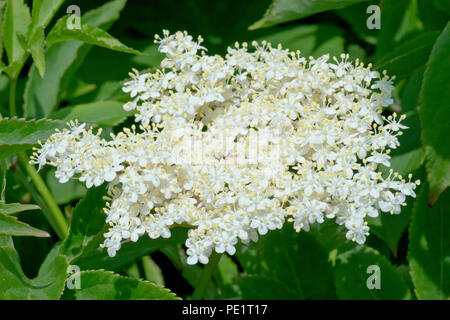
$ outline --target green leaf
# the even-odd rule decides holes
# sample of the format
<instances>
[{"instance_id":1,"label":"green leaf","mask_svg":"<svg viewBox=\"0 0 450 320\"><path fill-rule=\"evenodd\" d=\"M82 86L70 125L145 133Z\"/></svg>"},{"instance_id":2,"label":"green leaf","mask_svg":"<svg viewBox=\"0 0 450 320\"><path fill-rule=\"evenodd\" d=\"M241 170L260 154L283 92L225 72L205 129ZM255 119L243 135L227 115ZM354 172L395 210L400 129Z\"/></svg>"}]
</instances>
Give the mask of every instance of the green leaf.
<instances>
[{"instance_id":1,"label":"green leaf","mask_svg":"<svg viewBox=\"0 0 450 320\"><path fill-rule=\"evenodd\" d=\"M80 97L91 92L92 92L97 89L97 85L92 83L87 83L77 78L73 78L72 80L68 82L65 92L62 93L61 98L63 100L69 100ZM117 81L113 83L117 84ZM119 86L120 88L120 84L119 82Z\"/></svg>"},{"instance_id":2,"label":"green leaf","mask_svg":"<svg viewBox=\"0 0 450 320\"><path fill-rule=\"evenodd\" d=\"M179 245L170 245L163 248L160 248L158 251L162 253L172 262L174 266L177 270L182 271L183 269L183 258L180 253L182 251L180 243ZM184 260L186 260L186 257L184 257Z\"/></svg>"},{"instance_id":3,"label":"green leaf","mask_svg":"<svg viewBox=\"0 0 450 320\"><path fill-rule=\"evenodd\" d=\"M421 68L417 69L411 75L408 79L401 93L401 113L405 113L409 116L412 113L417 113L419 105L419 95L422 83L425 67L425 63Z\"/></svg>"},{"instance_id":4,"label":"green leaf","mask_svg":"<svg viewBox=\"0 0 450 320\"><path fill-rule=\"evenodd\" d=\"M45 65L44 42L44 31L43 27L39 27L34 30L30 37L29 44L30 51L34 62L38 69L40 76L43 77L45 72Z\"/></svg>"},{"instance_id":5,"label":"green leaf","mask_svg":"<svg viewBox=\"0 0 450 320\"><path fill-rule=\"evenodd\" d=\"M156 44L152 44L145 47L142 51L143 55L135 56L132 59L133 63L142 65L148 67L159 67L160 63L164 57L164 54L160 53L158 50L158 45Z\"/></svg>"},{"instance_id":6,"label":"green leaf","mask_svg":"<svg viewBox=\"0 0 450 320\"><path fill-rule=\"evenodd\" d=\"M30 69L24 95L24 116L27 118L40 118L48 116L52 111L56 109L59 103L61 94L68 79L78 67L83 60L89 50L89 46L79 41L65 41L67 42L57 43L48 47L45 57L46 72L43 79L41 78L34 64ZM108 25L117 19L127 0L114 0L86 13L81 17L82 21L94 26L101 27Z\"/></svg>"},{"instance_id":7,"label":"green leaf","mask_svg":"<svg viewBox=\"0 0 450 320\"><path fill-rule=\"evenodd\" d=\"M395 267L396 269L401 275L403 279L403 280L407 285L410 291L413 296L412 297L413 300L417 300L417 298L414 294L414 286L411 277L410 273L410 269L408 265L396 265Z\"/></svg>"},{"instance_id":8,"label":"green leaf","mask_svg":"<svg viewBox=\"0 0 450 320\"><path fill-rule=\"evenodd\" d=\"M334 287L331 266L328 262L327 254L317 241L311 235L304 232L296 233L291 226L287 226L282 230L275 230L262 237L257 243L247 248L243 247L238 253L238 258L245 271L249 274L256 274L280 281L299 297L306 299L321 299L334 298Z\"/></svg>"},{"instance_id":9,"label":"green leaf","mask_svg":"<svg viewBox=\"0 0 450 320\"><path fill-rule=\"evenodd\" d=\"M0 246L0 288L0 299L4 300L29 299L37 299L41 300L52 299L58 299L64 289L65 282L68 264L66 258L60 255L52 256L52 259L47 259L41 267L37 277L31 280L25 276L21 267L19 256L15 250L10 246Z\"/></svg>"},{"instance_id":10,"label":"green leaf","mask_svg":"<svg viewBox=\"0 0 450 320\"><path fill-rule=\"evenodd\" d=\"M427 202L427 197L429 189L427 183L425 183L417 199L413 212L413 217L409 235L410 237L408 259L416 294L419 299L442 299L446 300L450 299L450 219L448 207L450 200L450 189L448 189L442 194L437 202L430 208Z\"/></svg>"},{"instance_id":11,"label":"green leaf","mask_svg":"<svg viewBox=\"0 0 450 320\"><path fill-rule=\"evenodd\" d=\"M8 236L0 235L0 247L9 247L14 248L14 243L11 236Z\"/></svg>"},{"instance_id":12,"label":"green leaf","mask_svg":"<svg viewBox=\"0 0 450 320\"><path fill-rule=\"evenodd\" d=\"M306 17L317 13L342 8L359 2L368 1L366 0L274 0L267 10L262 18L250 26L249 29L252 30L271 26Z\"/></svg>"},{"instance_id":13,"label":"green leaf","mask_svg":"<svg viewBox=\"0 0 450 320\"><path fill-rule=\"evenodd\" d=\"M338 299L365 299L369 300L400 299L411 299L411 294L401 275L390 263L385 257L381 255L374 249L361 245L338 255L334 273ZM369 289L368 285L377 284L372 282L378 274L379 280L380 288ZM379 273L368 268L371 266L378 267Z\"/></svg>"},{"instance_id":14,"label":"green leaf","mask_svg":"<svg viewBox=\"0 0 450 320\"><path fill-rule=\"evenodd\" d=\"M161 269L153 260L150 256L145 256L143 257L142 258L142 264L143 266L145 279L150 282L154 283L158 285L164 286L164 278Z\"/></svg>"},{"instance_id":15,"label":"green leaf","mask_svg":"<svg viewBox=\"0 0 450 320\"><path fill-rule=\"evenodd\" d=\"M21 236L47 237L51 236L45 231L40 230L16 219L16 217L8 215L0 211L0 235Z\"/></svg>"},{"instance_id":16,"label":"green leaf","mask_svg":"<svg viewBox=\"0 0 450 320\"><path fill-rule=\"evenodd\" d=\"M46 52L45 59L46 72L42 79L34 64L30 69L24 93L24 116L27 118L40 118L48 116L57 106L59 102L60 89L62 85L63 79L69 68L77 61L82 43L75 41L71 41L63 43L59 43L49 47Z\"/></svg>"},{"instance_id":17,"label":"green leaf","mask_svg":"<svg viewBox=\"0 0 450 320\"><path fill-rule=\"evenodd\" d=\"M413 204L415 199L413 198L407 198L407 206L402 208L401 214L395 214L391 215L387 213L380 212L379 216L375 218L368 218L367 220L369 224L371 232L386 242L395 257L397 257L398 251L398 243L402 235L407 228L409 224L411 217L411 213Z\"/></svg>"},{"instance_id":18,"label":"green leaf","mask_svg":"<svg viewBox=\"0 0 450 320\"><path fill-rule=\"evenodd\" d=\"M336 263L336 258L339 252L343 252L348 250L348 247L353 247L357 245L355 243L346 239L346 235L347 229L342 225L338 225L335 221L327 220L323 222L325 223L312 225L310 232L309 232L320 245L324 251L327 256L329 263L334 267Z\"/></svg>"},{"instance_id":19,"label":"green leaf","mask_svg":"<svg viewBox=\"0 0 450 320\"><path fill-rule=\"evenodd\" d=\"M100 7L93 9L87 12L82 16L82 20L91 25L94 26L100 27L104 29L109 29L106 26L117 20L120 16L120 12L122 11L126 4L127 0L114 0L108 2Z\"/></svg>"},{"instance_id":20,"label":"green leaf","mask_svg":"<svg viewBox=\"0 0 450 320\"><path fill-rule=\"evenodd\" d=\"M66 126L63 122L54 120L38 120L38 121L13 118L6 118L0 121L0 159L11 156L21 151L27 150L35 145L40 140L45 141L50 135L54 133L57 128L61 129Z\"/></svg>"},{"instance_id":21,"label":"green leaf","mask_svg":"<svg viewBox=\"0 0 450 320\"><path fill-rule=\"evenodd\" d=\"M78 120L81 122L95 123L100 125L109 126L114 126L124 121L129 116L134 114L135 112L128 112L123 109L123 103L115 101L100 101L96 102L67 107L60 110L49 116L51 118L65 120Z\"/></svg>"},{"instance_id":22,"label":"green leaf","mask_svg":"<svg viewBox=\"0 0 450 320\"><path fill-rule=\"evenodd\" d=\"M87 24L82 19L81 28L79 29L67 29L67 21L70 16L65 16L57 21L57 22L48 35L46 39L48 45L69 40L78 40L85 43L99 46L116 51L134 54L141 54L140 52L128 47L115 38L110 35L105 31L97 27Z\"/></svg>"},{"instance_id":23,"label":"green leaf","mask_svg":"<svg viewBox=\"0 0 450 320\"><path fill-rule=\"evenodd\" d=\"M222 255L219 261L218 265L218 269L221 276L222 280L225 285L230 284L230 285L234 283L234 280L238 275L239 274L237 266L230 257L226 255Z\"/></svg>"},{"instance_id":24,"label":"green leaf","mask_svg":"<svg viewBox=\"0 0 450 320\"><path fill-rule=\"evenodd\" d=\"M163 247L184 242L187 236L187 232L185 228L174 228L171 232L172 234L170 238L166 239L162 238L152 239L146 235L142 236L137 242L124 242L115 257L109 257L106 249L98 247L104 240L103 232L100 232L88 245L81 256L73 260L73 264L80 266L80 268L85 270L102 268L107 270L116 271L121 271L126 266L136 261L143 256L151 253Z\"/></svg>"},{"instance_id":25,"label":"green leaf","mask_svg":"<svg viewBox=\"0 0 450 320\"><path fill-rule=\"evenodd\" d=\"M23 47L18 37L20 35L24 36L27 35L29 26L31 22L29 10L23 0L8 0L3 25L4 44L8 59L9 65L18 64L21 66L25 62L24 58L26 55L26 51Z\"/></svg>"},{"instance_id":26,"label":"green leaf","mask_svg":"<svg viewBox=\"0 0 450 320\"><path fill-rule=\"evenodd\" d=\"M14 237L14 247L18 253L22 262L22 268L25 274L31 279L37 276L39 270L43 262L53 246L54 242L51 237L40 238L32 237ZM50 232L51 228L44 215L36 211L27 213L17 214L20 220L36 228Z\"/></svg>"},{"instance_id":27,"label":"green leaf","mask_svg":"<svg viewBox=\"0 0 450 320\"><path fill-rule=\"evenodd\" d=\"M353 31L357 34L359 38L370 44L375 45L377 40L376 38L378 31L377 29L371 29L367 28L367 20L369 16L367 13L367 8L371 5L378 5L380 1L374 0L368 0L370 1L355 4L341 9L336 10L336 13L343 19L351 26Z\"/></svg>"},{"instance_id":28,"label":"green leaf","mask_svg":"<svg viewBox=\"0 0 450 320\"><path fill-rule=\"evenodd\" d=\"M0 213L9 214L14 214L25 211L32 210L37 210L41 208L37 205L31 204L11 203L7 204L3 203L0 202Z\"/></svg>"},{"instance_id":29,"label":"green leaf","mask_svg":"<svg viewBox=\"0 0 450 320\"><path fill-rule=\"evenodd\" d=\"M135 262L126 270L125 269L125 274L129 277L139 279L143 278L142 277L139 268L138 264L139 263Z\"/></svg>"},{"instance_id":30,"label":"green leaf","mask_svg":"<svg viewBox=\"0 0 450 320\"><path fill-rule=\"evenodd\" d=\"M125 277L113 273L108 271L98 270L94 271L81 271L80 276L80 289L75 288L72 290L66 289L61 299L94 300L135 300L139 299L150 300L179 300L179 298L167 289L149 282Z\"/></svg>"},{"instance_id":31,"label":"green leaf","mask_svg":"<svg viewBox=\"0 0 450 320\"><path fill-rule=\"evenodd\" d=\"M282 282L265 276L257 275L248 275L241 277L238 281L239 288L241 291L242 299L249 300L290 300L301 299L302 297L292 290Z\"/></svg>"},{"instance_id":32,"label":"green leaf","mask_svg":"<svg viewBox=\"0 0 450 320\"><path fill-rule=\"evenodd\" d=\"M411 151L406 152L392 157L391 162L391 168L402 176L406 176L414 171L419 168L422 164L425 158L424 152L420 147ZM410 130L405 134L410 134ZM400 145L400 149L402 148Z\"/></svg>"},{"instance_id":33,"label":"green leaf","mask_svg":"<svg viewBox=\"0 0 450 320\"><path fill-rule=\"evenodd\" d=\"M105 224L105 220L106 216L102 209L105 207L105 201L103 197L105 194L105 188L101 187L92 188L87 192L86 197L77 204L72 214L72 219L68 235L62 244L60 252L68 257L70 261L81 255L88 244L103 228Z\"/></svg>"},{"instance_id":34,"label":"green leaf","mask_svg":"<svg viewBox=\"0 0 450 320\"><path fill-rule=\"evenodd\" d=\"M421 103L419 111L422 129L422 139L426 157L426 165L428 180L430 184L430 191L429 200L432 205L437 200L439 196L450 184L450 144L446 143L448 135L450 131L450 109L447 104L450 100L450 83L449 79L450 69L450 21L437 39L432 50L426 66L421 92L420 93Z\"/></svg>"},{"instance_id":35,"label":"green leaf","mask_svg":"<svg viewBox=\"0 0 450 320\"><path fill-rule=\"evenodd\" d=\"M35 28L41 27L44 29L49 23L64 1L65 0L34 0L32 8L32 27Z\"/></svg>"},{"instance_id":36,"label":"green leaf","mask_svg":"<svg viewBox=\"0 0 450 320\"><path fill-rule=\"evenodd\" d=\"M215 299L237 299L241 298L242 294L240 292L239 286L237 282L239 274L238 266L228 255L222 254L218 263L217 268L217 272L213 272L213 281L210 282L214 285L207 287L205 297L206 299L210 298Z\"/></svg>"},{"instance_id":37,"label":"green leaf","mask_svg":"<svg viewBox=\"0 0 450 320\"><path fill-rule=\"evenodd\" d=\"M344 45L343 30L333 26L317 24L315 25L305 25L297 26L273 33L269 35L265 35L257 40L266 40L276 46L279 42L286 48L293 50L301 50L301 54L304 56L318 56L329 53L331 57L332 55L339 56L344 50Z\"/></svg>"},{"instance_id":38,"label":"green leaf","mask_svg":"<svg viewBox=\"0 0 450 320\"><path fill-rule=\"evenodd\" d=\"M389 53L375 61L374 69L382 71L383 70L387 70L389 75L391 76L395 75L397 81L405 78L417 69L425 64L428 58L434 43L439 33L431 30L430 32L423 33L412 39L406 41L386 51Z\"/></svg>"},{"instance_id":39,"label":"green leaf","mask_svg":"<svg viewBox=\"0 0 450 320\"><path fill-rule=\"evenodd\" d=\"M29 45L32 57L41 77L43 77L45 72L44 38L44 32L45 28L49 23L64 1L65 0L34 0L32 8L32 25L31 25Z\"/></svg>"},{"instance_id":40,"label":"green leaf","mask_svg":"<svg viewBox=\"0 0 450 320\"><path fill-rule=\"evenodd\" d=\"M382 0L380 4L381 20L381 28L378 32L375 54L377 57L382 56L392 51L392 48L396 46L401 39L409 32L411 32L419 27L419 20L417 16L417 2L409 0Z\"/></svg>"},{"instance_id":41,"label":"green leaf","mask_svg":"<svg viewBox=\"0 0 450 320\"><path fill-rule=\"evenodd\" d=\"M14 63L7 65L9 66L4 67L3 62L0 66L1 71L5 73L11 78L17 78L18 76L18 74L26 60L27 56L28 55L24 55L22 60L13 62Z\"/></svg>"},{"instance_id":42,"label":"green leaf","mask_svg":"<svg viewBox=\"0 0 450 320\"><path fill-rule=\"evenodd\" d=\"M444 0L434 0L434 3L436 7L437 8L443 12L450 16L450 5L448 1Z\"/></svg>"},{"instance_id":43,"label":"green leaf","mask_svg":"<svg viewBox=\"0 0 450 320\"><path fill-rule=\"evenodd\" d=\"M436 4L436 0L418 0L418 15L423 25L424 30L442 30L448 22L450 15L444 13L437 8Z\"/></svg>"}]
</instances>

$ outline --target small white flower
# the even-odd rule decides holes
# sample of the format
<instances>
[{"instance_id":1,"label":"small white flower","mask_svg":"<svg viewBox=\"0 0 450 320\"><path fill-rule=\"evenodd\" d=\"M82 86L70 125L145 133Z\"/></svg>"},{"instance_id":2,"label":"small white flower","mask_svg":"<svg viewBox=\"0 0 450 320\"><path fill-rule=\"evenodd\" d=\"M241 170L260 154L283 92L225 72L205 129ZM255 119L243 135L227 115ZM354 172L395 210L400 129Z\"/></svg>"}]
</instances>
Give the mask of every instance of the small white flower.
<instances>
[{"instance_id":1,"label":"small white flower","mask_svg":"<svg viewBox=\"0 0 450 320\"><path fill-rule=\"evenodd\" d=\"M345 225L348 230L346 234L346 238L353 241L357 242L358 244L362 244L364 243L369 231L369 226L368 228L367 223L366 221L365 223L363 219L359 219L355 218L357 219L350 219L346 221Z\"/></svg>"}]
</instances>

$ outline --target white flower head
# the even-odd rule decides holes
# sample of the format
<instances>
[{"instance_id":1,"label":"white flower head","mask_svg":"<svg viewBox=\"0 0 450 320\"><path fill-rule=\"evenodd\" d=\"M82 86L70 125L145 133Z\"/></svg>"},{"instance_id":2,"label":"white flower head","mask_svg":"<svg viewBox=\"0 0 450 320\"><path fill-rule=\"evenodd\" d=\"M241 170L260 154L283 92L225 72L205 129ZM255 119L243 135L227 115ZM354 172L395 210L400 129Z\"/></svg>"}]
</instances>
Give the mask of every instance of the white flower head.
<instances>
[{"instance_id":1,"label":"white flower head","mask_svg":"<svg viewBox=\"0 0 450 320\"><path fill-rule=\"evenodd\" d=\"M392 103L393 80L358 62L352 63L346 53L331 61L328 55L309 60L294 52L266 42L253 44L253 50L245 43L228 49L226 57L207 55L200 36L196 41L185 32L170 33L164 30L163 37L155 36L160 52L167 55L155 73L139 73L135 69L122 89L131 96L124 109L137 111L135 120L140 126L128 128L106 140L83 124L70 124L69 128L55 133L33 155L32 160L41 167L48 164L56 167L59 182L77 178L89 187L107 183L110 199L105 210L111 228L105 235L104 246L112 257L121 247L122 241L136 241L145 234L153 239L171 237L170 228L177 225L190 225L186 244L189 264L207 263L212 250L233 255L239 242L257 241L258 236L283 227L285 221L292 222L295 229L309 231L311 226L331 219L347 228L347 239L363 244L370 230L364 218L378 216L378 210L398 214L405 203L405 196L415 196L416 182L406 181L392 171L386 179L377 170L380 165L390 167L389 150L400 146L396 137L406 127L400 123L404 116L381 117L381 107Z\"/></svg>"}]
</instances>

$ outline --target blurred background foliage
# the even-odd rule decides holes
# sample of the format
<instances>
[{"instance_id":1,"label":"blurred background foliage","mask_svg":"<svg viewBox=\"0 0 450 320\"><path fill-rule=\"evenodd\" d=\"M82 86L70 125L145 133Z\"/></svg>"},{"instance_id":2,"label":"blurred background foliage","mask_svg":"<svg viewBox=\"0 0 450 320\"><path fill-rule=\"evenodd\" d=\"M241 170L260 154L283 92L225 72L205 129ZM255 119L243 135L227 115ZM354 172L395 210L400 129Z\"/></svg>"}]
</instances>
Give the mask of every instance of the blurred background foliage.
<instances>
[{"instance_id":1,"label":"blurred background foliage","mask_svg":"<svg viewBox=\"0 0 450 320\"><path fill-rule=\"evenodd\" d=\"M222 54L236 41L267 40L293 50L299 49L305 57L348 52L351 58L373 64L375 69L396 76L395 102L385 113L399 112L407 115L405 123L410 127L400 139L401 147L392 152L392 167L404 176L411 172L415 178L423 180L416 199L410 199L400 215L384 215L370 220L371 234L366 244L359 246L345 240L345 232L333 223L324 223L308 232L295 233L289 224L282 230L271 232L250 246L240 245L236 256L222 256L205 293L206 299L450 299L450 191L445 189L450 182L448 142L450 98L449 82L450 2L445 0L383 0L379 1L281 0L227 0L220 1L200 0L133 0L123 1L115 0L117 14L103 20L90 17L90 22L105 30L124 44L143 53L138 55L114 51L73 40L47 45L45 57L45 75L41 77L35 64L28 60L17 81L17 114L27 119L76 119L97 124L104 129L105 136L133 123L133 115L122 110L122 104L129 98L119 90L130 69L155 70L162 59L153 41L154 34L161 34L162 29L185 30L194 36L202 35L210 54ZM104 216L101 210L103 188L89 190L75 180L62 185L55 179L53 169L45 168L40 173L67 219L72 224L69 238L84 237L81 251L66 239L62 246L42 211L34 209L14 215L21 221L49 233L51 237L12 237L14 246L17 251L24 277L31 279L41 274L54 272L45 268L45 262L54 261L51 255L56 249L82 270L104 269L114 271L116 275L83 271L82 282L95 286L96 281L116 281L119 275L146 280L164 286L182 298L190 298L201 276L203 268L199 265L187 266L183 246L186 230L178 228L169 240L140 239L137 244L126 244L112 260L97 245L102 242ZM5 203L35 203L37 195L29 178L20 169L12 156L6 161ZM79 0L64 2L45 31L51 30L57 19L65 15L68 6L74 4L80 6L83 24L85 13L102 5L108 1ZM366 283L369 265L379 265L381 272L381 290L368 290ZM381 8L381 29L367 29L366 22L369 16L365 9L374 3ZM7 74L0 74L0 113L7 116L9 81ZM118 298L106 295L91 296L82 290L78 293L65 290L62 298ZM152 297L148 289L135 286L135 291L124 298ZM5 253L0 253L0 264L5 264ZM82 232L76 226L86 224L90 225ZM60 294L39 296L58 298ZM0 244L6 246L5 237ZM31 8L32 1L26 1Z\"/></svg>"}]
</instances>

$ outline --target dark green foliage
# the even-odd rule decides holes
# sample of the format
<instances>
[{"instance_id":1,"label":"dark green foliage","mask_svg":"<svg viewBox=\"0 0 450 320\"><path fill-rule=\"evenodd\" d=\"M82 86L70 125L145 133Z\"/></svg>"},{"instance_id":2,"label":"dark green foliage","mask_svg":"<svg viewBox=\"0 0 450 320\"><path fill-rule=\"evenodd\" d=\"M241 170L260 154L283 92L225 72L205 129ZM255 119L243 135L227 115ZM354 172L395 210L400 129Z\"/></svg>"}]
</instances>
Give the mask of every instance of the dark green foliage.
<instances>
[{"instance_id":1,"label":"dark green foliage","mask_svg":"<svg viewBox=\"0 0 450 320\"><path fill-rule=\"evenodd\" d=\"M15 156L30 155L32 147L66 125L66 121L77 119L103 129L105 137L133 124L133 112L125 112L122 107L128 98L121 90L121 84L133 67L140 70L157 68L162 58L152 37L166 28L171 31L186 30L194 36L202 35L210 54L222 54L236 41L266 40L293 50L301 50L303 56L338 55L345 52L380 71L387 70L388 75L395 75L394 105L382 111L386 116L395 112L408 115L404 122L409 128L399 139L401 147L391 153L391 167L405 177L410 173L423 181L416 199L410 198L400 215L384 215L369 219L372 234L362 247L347 241L343 227L330 222L312 227L310 232L295 233L291 224L260 237L258 242L239 246L235 256L222 256L205 291L205 298L218 299L450 299L450 145L447 140L450 130L450 7L446 0L232 0L218 1L202 0L166 1L112 0L100 6L92 0L75 1L82 13L80 30L67 29L66 3L61 0L8 0L0 2L0 299L190 299L204 272L204 265L188 265L183 245L188 230L182 226L173 228L169 239L151 239L145 235L135 243L127 241L112 259L101 246L109 226L105 224L106 186L88 189L75 180L62 185L54 178L54 170L44 168L40 173L70 226L68 236L59 240L47 218L48 209ZM368 5L378 5L381 10L381 30L366 27ZM380 269L380 288L371 289L369 284L374 265ZM7 113L11 103L8 91L17 81L16 112ZM78 276L80 288L70 289L67 284ZM80 268L74 273L72 267Z\"/></svg>"}]
</instances>

